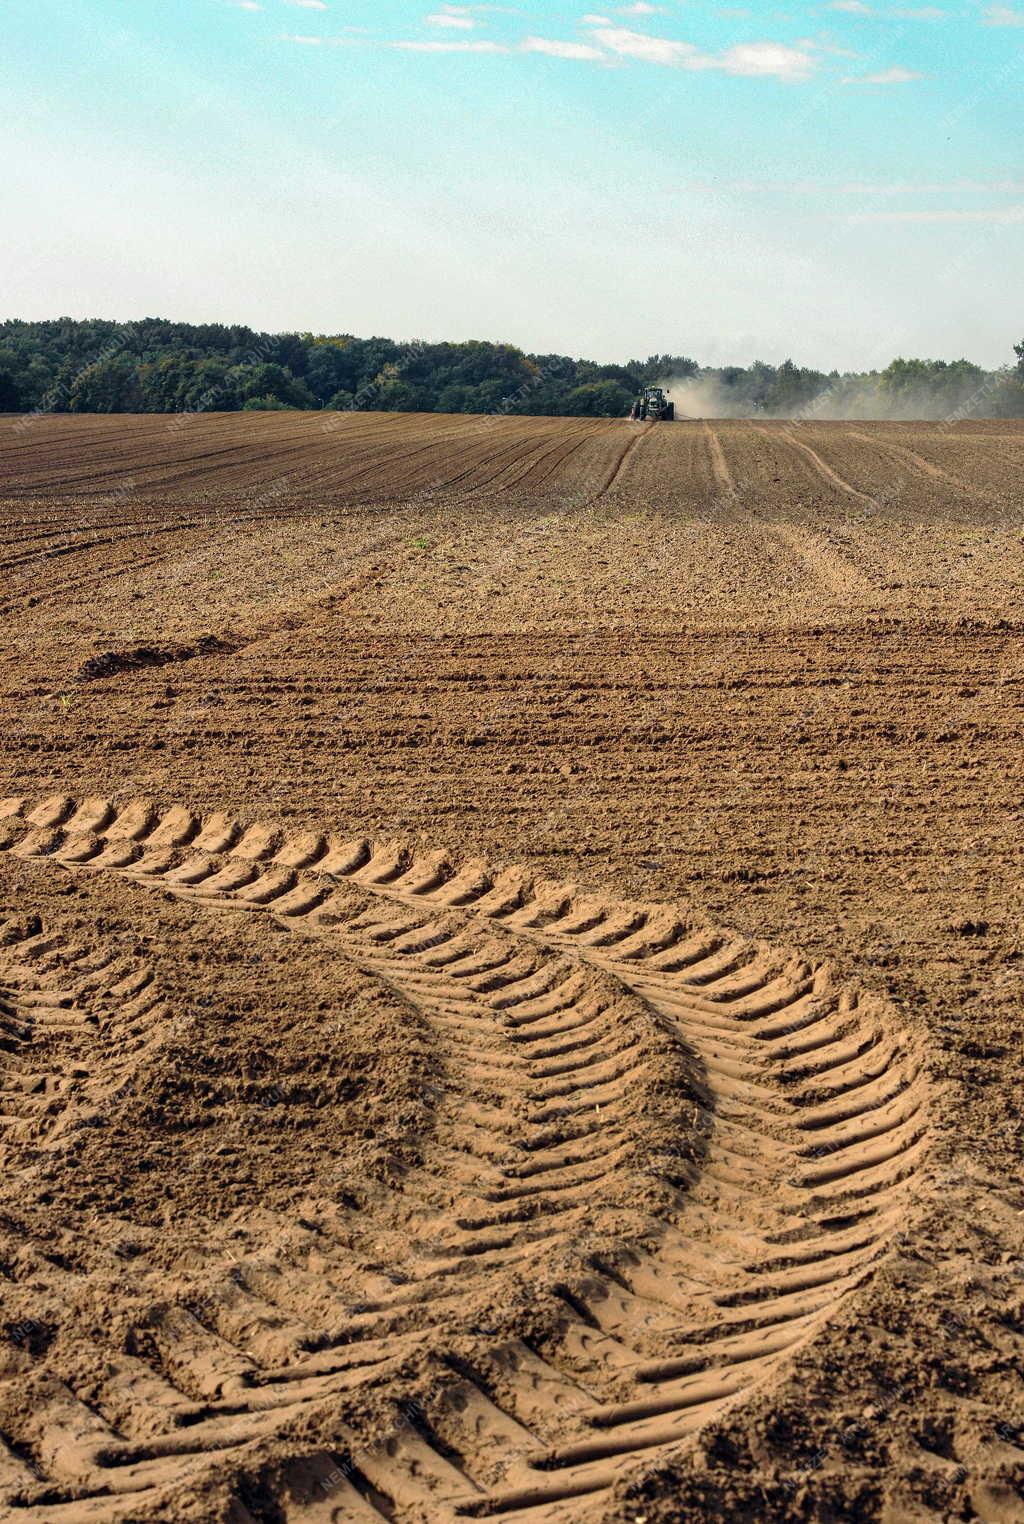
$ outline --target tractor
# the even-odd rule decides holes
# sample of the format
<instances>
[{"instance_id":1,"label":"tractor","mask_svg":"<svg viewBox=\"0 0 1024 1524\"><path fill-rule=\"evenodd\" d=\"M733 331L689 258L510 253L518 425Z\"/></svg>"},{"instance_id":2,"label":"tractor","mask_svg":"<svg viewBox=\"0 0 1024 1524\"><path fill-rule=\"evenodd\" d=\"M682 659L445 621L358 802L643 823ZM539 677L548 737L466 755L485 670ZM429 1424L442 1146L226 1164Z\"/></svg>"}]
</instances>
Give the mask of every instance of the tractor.
<instances>
[{"instance_id":1,"label":"tractor","mask_svg":"<svg viewBox=\"0 0 1024 1524\"><path fill-rule=\"evenodd\" d=\"M629 415L632 420L674 421L674 403L669 401L662 387L650 386L645 388L633 404Z\"/></svg>"}]
</instances>

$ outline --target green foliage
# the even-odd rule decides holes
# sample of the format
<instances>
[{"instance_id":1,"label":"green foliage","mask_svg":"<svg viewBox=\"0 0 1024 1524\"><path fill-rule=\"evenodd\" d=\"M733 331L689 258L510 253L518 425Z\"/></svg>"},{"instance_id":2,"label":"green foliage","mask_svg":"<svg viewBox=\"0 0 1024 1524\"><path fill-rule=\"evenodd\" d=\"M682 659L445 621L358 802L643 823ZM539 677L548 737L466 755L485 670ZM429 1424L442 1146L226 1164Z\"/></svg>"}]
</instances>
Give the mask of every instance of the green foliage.
<instances>
[{"instance_id":1,"label":"green foliage","mask_svg":"<svg viewBox=\"0 0 1024 1524\"><path fill-rule=\"evenodd\" d=\"M567 394L563 410L567 415L593 416L623 416L627 413L634 396L634 392L615 380L602 380L584 384L575 388Z\"/></svg>"},{"instance_id":2,"label":"green foliage","mask_svg":"<svg viewBox=\"0 0 1024 1524\"><path fill-rule=\"evenodd\" d=\"M479 341L400 344L388 338L304 333L267 334L237 325L176 323L154 317L131 323L62 318L33 324L14 319L0 324L0 412L187 412L300 409L423 411L464 413L623 416L644 385L690 381L700 389L694 410L742 415L821 416L1024 416L1024 340L1014 347L1017 367L988 373L966 361L896 360L881 373L840 376L785 363L706 369L686 355L654 354L618 366L553 354L529 354L512 345Z\"/></svg>"},{"instance_id":3,"label":"green foliage","mask_svg":"<svg viewBox=\"0 0 1024 1524\"><path fill-rule=\"evenodd\" d=\"M372 406L383 410L405 412L429 410L426 389L402 379L398 373L386 375L376 393Z\"/></svg>"},{"instance_id":4,"label":"green foliage","mask_svg":"<svg viewBox=\"0 0 1024 1524\"><path fill-rule=\"evenodd\" d=\"M772 375L762 374L763 387L761 404L765 411L777 414L795 413L808 404L827 387L828 378L822 372L798 367L788 358ZM761 367L762 373L771 372L771 367Z\"/></svg>"},{"instance_id":5,"label":"green foliage","mask_svg":"<svg viewBox=\"0 0 1024 1524\"><path fill-rule=\"evenodd\" d=\"M924 394L955 408L976 392L984 381L985 373L981 368L963 359L951 362L899 358L893 361L880 375L882 389L896 397Z\"/></svg>"},{"instance_id":6,"label":"green foliage","mask_svg":"<svg viewBox=\"0 0 1024 1524\"><path fill-rule=\"evenodd\" d=\"M78 371L71 380L67 395L67 409L76 413L115 413L140 411L141 405L141 390L137 368L128 355L118 354L103 359Z\"/></svg>"},{"instance_id":7,"label":"green foliage","mask_svg":"<svg viewBox=\"0 0 1024 1524\"><path fill-rule=\"evenodd\" d=\"M305 382L297 379L290 369L277 363L264 362L260 364L236 367L226 378L235 385L246 406L251 401L275 401L283 407L294 408L308 408L314 406L314 398Z\"/></svg>"},{"instance_id":8,"label":"green foliage","mask_svg":"<svg viewBox=\"0 0 1024 1524\"><path fill-rule=\"evenodd\" d=\"M996 379L984 408L984 414L991 417L1012 418L1024 418L1024 366L1019 365L1013 369L1008 369Z\"/></svg>"},{"instance_id":9,"label":"green foliage","mask_svg":"<svg viewBox=\"0 0 1024 1524\"><path fill-rule=\"evenodd\" d=\"M636 391L640 391L647 386L662 383L668 378L685 379L696 376L701 369L697 362L687 356L651 355L646 361L630 360L623 369L631 378Z\"/></svg>"},{"instance_id":10,"label":"green foliage","mask_svg":"<svg viewBox=\"0 0 1024 1524\"><path fill-rule=\"evenodd\" d=\"M306 366L304 380L317 402L323 405L335 405L329 400L344 390L351 396L359 379L354 366L354 356L348 352L348 344L342 340L326 342L313 340L311 344Z\"/></svg>"},{"instance_id":11,"label":"green foliage","mask_svg":"<svg viewBox=\"0 0 1024 1524\"><path fill-rule=\"evenodd\" d=\"M21 396L19 388L12 374L7 369L0 369L0 413L18 412L21 402Z\"/></svg>"}]
</instances>

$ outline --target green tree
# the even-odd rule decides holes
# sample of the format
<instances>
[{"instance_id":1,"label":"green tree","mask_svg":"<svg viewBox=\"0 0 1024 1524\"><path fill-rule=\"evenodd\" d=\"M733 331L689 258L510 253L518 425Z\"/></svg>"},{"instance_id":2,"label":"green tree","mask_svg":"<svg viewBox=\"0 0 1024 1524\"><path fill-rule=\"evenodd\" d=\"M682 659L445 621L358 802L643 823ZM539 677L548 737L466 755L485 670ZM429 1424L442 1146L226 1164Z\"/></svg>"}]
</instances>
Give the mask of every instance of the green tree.
<instances>
[{"instance_id":1,"label":"green tree","mask_svg":"<svg viewBox=\"0 0 1024 1524\"><path fill-rule=\"evenodd\" d=\"M1017 367L1005 369L992 391L985 410L990 416L1005 418L1024 418L1024 365L1019 363Z\"/></svg>"},{"instance_id":2,"label":"green tree","mask_svg":"<svg viewBox=\"0 0 1024 1524\"><path fill-rule=\"evenodd\" d=\"M654 354L619 366L554 354L527 354L513 345L485 341L400 343L383 337L258 332L244 325L183 323L150 317L130 324L60 317L42 322L0 321L0 407L48 411L228 411L270 400L284 407L385 408L509 414L622 414L641 386L694 375L712 386L725 411L737 414L792 413L827 393L829 407L848 417L1020 416L1024 386L1024 340L1013 346L1015 365L987 373L963 359L949 362L900 357L882 373L827 375L787 362L702 370L688 355Z\"/></svg>"},{"instance_id":3,"label":"green tree","mask_svg":"<svg viewBox=\"0 0 1024 1524\"><path fill-rule=\"evenodd\" d=\"M306 366L304 380L318 402L325 403L340 390L353 391L359 379L355 368L357 357L349 352L349 346L340 342L317 342L310 352Z\"/></svg>"},{"instance_id":4,"label":"green tree","mask_svg":"<svg viewBox=\"0 0 1024 1524\"><path fill-rule=\"evenodd\" d=\"M591 416L626 416L633 399L633 393L620 383L612 380L605 380L582 384L569 392L565 399L563 411L566 415Z\"/></svg>"},{"instance_id":5,"label":"green tree","mask_svg":"<svg viewBox=\"0 0 1024 1524\"><path fill-rule=\"evenodd\" d=\"M440 412L455 413L466 412L471 410L467 405L471 389L464 385L456 384L448 384L438 392L436 400L436 410Z\"/></svg>"},{"instance_id":6,"label":"green tree","mask_svg":"<svg viewBox=\"0 0 1024 1524\"><path fill-rule=\"evenodd\" d=\"M136 361L128 355L116 355L88 366L76 374L68 390L67 405L69 411L77 413L114 413L139 411L142 400Z\"/></svg>"},{"instance_id":7,"label":"green tree","mask_svg":"<svg viewBox=\"0 0 1024 1524\"><path fill-rule=\"evenodd\" d=\"M425 390L410 383L399 375L388 375L381 383L369 406L378 410L408 412L430 410L428 398L425 394Z\"/></svg>"},{"instance_id":8,"label":"green tree","mask_svg":"<svg viewBox=\"0 0 1024 1524\"><path fill-rule=\"evenodd\" d=\"M237 367L229 373L226 379L237 387L243 405L250 400L274 399L286 407L301 409L316 406L312 391L286 368L276 363L265 362L257 364Z\"/></svg>"},{"instance_id":9,"label":"green tree","mask_svg":"<svg viewBox=\"0 0 1024 1524\"><path fill-rule=\"evenodd\" d=\"M9 371L0 369L0 413L9 413L18 411L21 406L21 394L16 381Z\"/></svg>"},{"instance_id":10,"label":"green tree","mask_svg":"<svg viewBox=\"0 0 1024 1524\"><path fill-rule=\"evenodd\" d=\"M828 379L822 372L798 367L788 358L777 370L765 387L759 403L765 411L777 414L791 413L804 406L828 386Z\"/></svg>"}]
</instances>

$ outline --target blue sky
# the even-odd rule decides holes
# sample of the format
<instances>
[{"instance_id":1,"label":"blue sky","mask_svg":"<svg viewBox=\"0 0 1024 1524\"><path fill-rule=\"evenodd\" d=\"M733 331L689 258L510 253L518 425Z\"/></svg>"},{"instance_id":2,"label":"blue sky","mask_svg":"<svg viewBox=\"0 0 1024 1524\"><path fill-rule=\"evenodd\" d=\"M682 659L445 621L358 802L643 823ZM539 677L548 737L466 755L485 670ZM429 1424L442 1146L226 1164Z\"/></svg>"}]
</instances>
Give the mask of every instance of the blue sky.
<instances>
[{"instance_id":1,"label":"blue sky","mask_svg":"<svg viewBox=\"0 0 1024 1524\"><path fill-rule=\"evenodd\" d=\"M614 359L656 351L687 352L709 364L764 359L868 369L901 352L1002 364L1024 329L1019 280L1024 264L1024 6L858 0L780 5L687 3L431 5L385 0L4 0L1 71L6 111L2 316L149 316L403 337L502 337L530 349Z\"/></svg>"}]
</instances>

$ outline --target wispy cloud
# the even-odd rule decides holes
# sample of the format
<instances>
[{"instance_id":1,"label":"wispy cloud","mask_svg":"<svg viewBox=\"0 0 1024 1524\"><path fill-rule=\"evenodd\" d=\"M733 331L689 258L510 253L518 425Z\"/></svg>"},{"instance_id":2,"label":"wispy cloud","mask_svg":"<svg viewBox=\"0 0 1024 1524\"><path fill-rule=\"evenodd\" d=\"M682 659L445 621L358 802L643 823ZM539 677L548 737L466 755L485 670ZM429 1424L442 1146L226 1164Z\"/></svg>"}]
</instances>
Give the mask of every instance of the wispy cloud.
<instances>
[{"instance_id":1,"label":"wispy cloud","mask_svg":"<svg viewBox=\"0 0 1024 1524\"><path fill-rule=\"evenodd\" d=\"M691 44L658 37L634 31L624 27L600 26L592 34L602 47L617 55L665 66L679 67L698 54L698 50Z\"/></svg>"},{"instance_id":2,"label":"wispy cloud","mask_svg":"<svg viewBox=\"0 0 1024 1524\"><path fill-rule=\"evenodd\" d=\"M285 0L286 3L299 8L321 11L326 11L328 7L324 0Z\"/></svg>"},{"instance_id":3,"label":"wispy cloud","mask_svg":"<svg viewBox=\"0 0 1024 1524\"><path fill-rule=\"evenodd\" d=\"M607 61L607 56L601 49L586 43L543 38L538 36L528 36L520 44L521 51L533 52L570 60L591 61Z\"/></svg>"},{"instance_id":4,"label":"wispy cloud","mask_svg":"<svg viewBox=\"0 0 1024 1524\"><path fill-rule=\"evenodd\" d=\"M828 9L856 17L883 19L887 17L906 20L935 21L945 19L947 12L938 6L900 7L882 10L861 0L829 0ZM999 6L991 9L1004 9Z\"/></svg>"},{"instance_id":5,"label":"wispy cloud","mask_svg":"<svg viewBox=\"0 0 1024 1524\"><path fill-rule=\"evenodd\" d=\"M618 56L663 66L696 71L717 70L731 75L751 77L772 77L788 81L807 79L817 66L817 60L806 47L793 47L785 44L763 41L735 45L720 54L704 53L691 44L618 27L599 27L592 32L593 39L609 52Z\"/></svg>"},{"instance_id":6,"label":"wispy cloud","mask_svg":"<svg viewBox=\"0 0 1024 1524\"><path fill-rule=\"evenodd\" d=\"M463 38L425 39L410 38L394 40L355 36L323 38L285 34L281 41L310 45L365 46L427 54L534 54L589 64L631 61L696 72L718 72L736 77L773 79L785 82L804 81L817 70L829 48L811 39L800 39L795 45L765 40L736 44L719 53L707 53L691 43L607 23L605 18L590 17L590 23L601 19L602 25L591 25L583 39L548 38L535 34L507 42ZM445 5L425 17L427 24L443 29L470 30L474 23L470 13L499 7ZM311 0L291 0L295 3L309 4Z\"/></svg>"},{"instance_id":7,"label":"wispy cloud","mask_svg":"<svg viewBox=\"0 0 1024 1524\"><path fill-rule=\"evenodd\" d=\"M623 6L617 7L617 14L636 17L649 16L665 12L665 7L652 4L645 0L635 0L635 3Z\"/></svg>"},{"instance_id":8,"label":"wispy cloud","mask_svg":"<svg viewBox=\"0 0 1024 1524\"><path fill-rule=\"evenodd\" d=\"M854 213L843 219L855 223L967 223L1016 224L1024 222L1024 204L1013 207L978 210L889 211Z\"/></svg>"},{"instance_id":9,"label":"wispy cloud","mask_svg":"<svg viewBox=\"0 0 1024 1524\"><path fill-rule=\"evenodd\" d=\"M287 33L281 35L278 40L287 43L306 46L350 47L369 46L413 52L432 53L510 53L512 48L490 41L480 40L408 40L388 41L363 38L354 35L326 37Z\"/></svg>"},{"instance_id":10,"label":"wispy cloud","mask_svg":"<svg viewBox=\"0 0 1024 1524\"><path fill-rule=\"evenodd\" d=\"M426 24L439 28L460 29L471 30L475 25L475 20L466 8L457 8L453 6L443 6L440 10L425 16Z\"/></svg>"},{"instance_id":11,"label":"wispy cloud","mask_svg":"<svg viewBox=\"0 0 1024 1524\"><path fill-rule=\"evenodd\" d=\"M887 86L903 84L922 79L924 75L919 72L900 67L891 68L862 75L845 77L842 81L842 85L854 85Z\"/></svg>"},{"instance_id":12,"label":"wispy cloud","mask_svg":"<svg viewBox=\"0 0 1024 1524\"><path fill-rule=\"evenodd\" d=\"M982 19L985 25L1000 27L1024 27L1024 12L1016 10L1004 5L990 5L986 10Z\"/></svg>"},{"instance_id":13,"label":"wispy cloud","mask_svg":"<svg viewBox=\"0 0 1024 1524\"><path fill-rule=\"evenodd\" d=\"M812 194L890 196L899 195L994 194L1024 194L1024 180L925 182L896 182L884 183L861 181L835 182L817 179L807 179L795 181L778 181L742 179L722 182L695 181L685 183L681 188L687 192L720 193L739 193Z\"/></svg>"},{"instance_id":14,"label":"wispy cloud","mask_svg":"<svg viewBox=\"0 0 1024 1524\"><path fill-rule=\"evenodd\" d=\"M813 54L827 55L832 57L856 59L862 55L856 50L844 47L836 43L829 38L812 38L804 37L795 40L794 46Z\"/></svg>"},{"instance_id":15,"label":"wispy cloud","mask_svg":"<svg viewBox=\"0 0 1024 1524\"><path fill-rule=\"evenodd\" d=\"M938 6L902 7L881 11L861 0L829 0L828 9L853 16L865 18L889 17L907 20L936 21L944 19L948 13ZM1006 9L1001 7L992 7L992 9Z\"/></svg>"},{"instance_id":16,"label":"wispy cloud","mask_svg":"<svg viewBox=\"0 0 1024 1524\"><path fill-rule=\"evenodd\" d=\"M755 42L733 46L720 55L702 63L700 67L719 68L731 75L751 77L772 77L785 81L798 81L808 78L818 65L816 59L805 49L769 42Z\"/></svg>"},{"instance_id":17,"label":"wispy cloud","mask_svg":"<svg viewBox=\"0 0 1024 1524\"><path fill-rule=\"evenodd\" d=\"M401 40L382 44L388 47L404 51L428 53L506 53L511 50L503 45L488 40L429 41Z\"/></svg>"}]
</instances>

